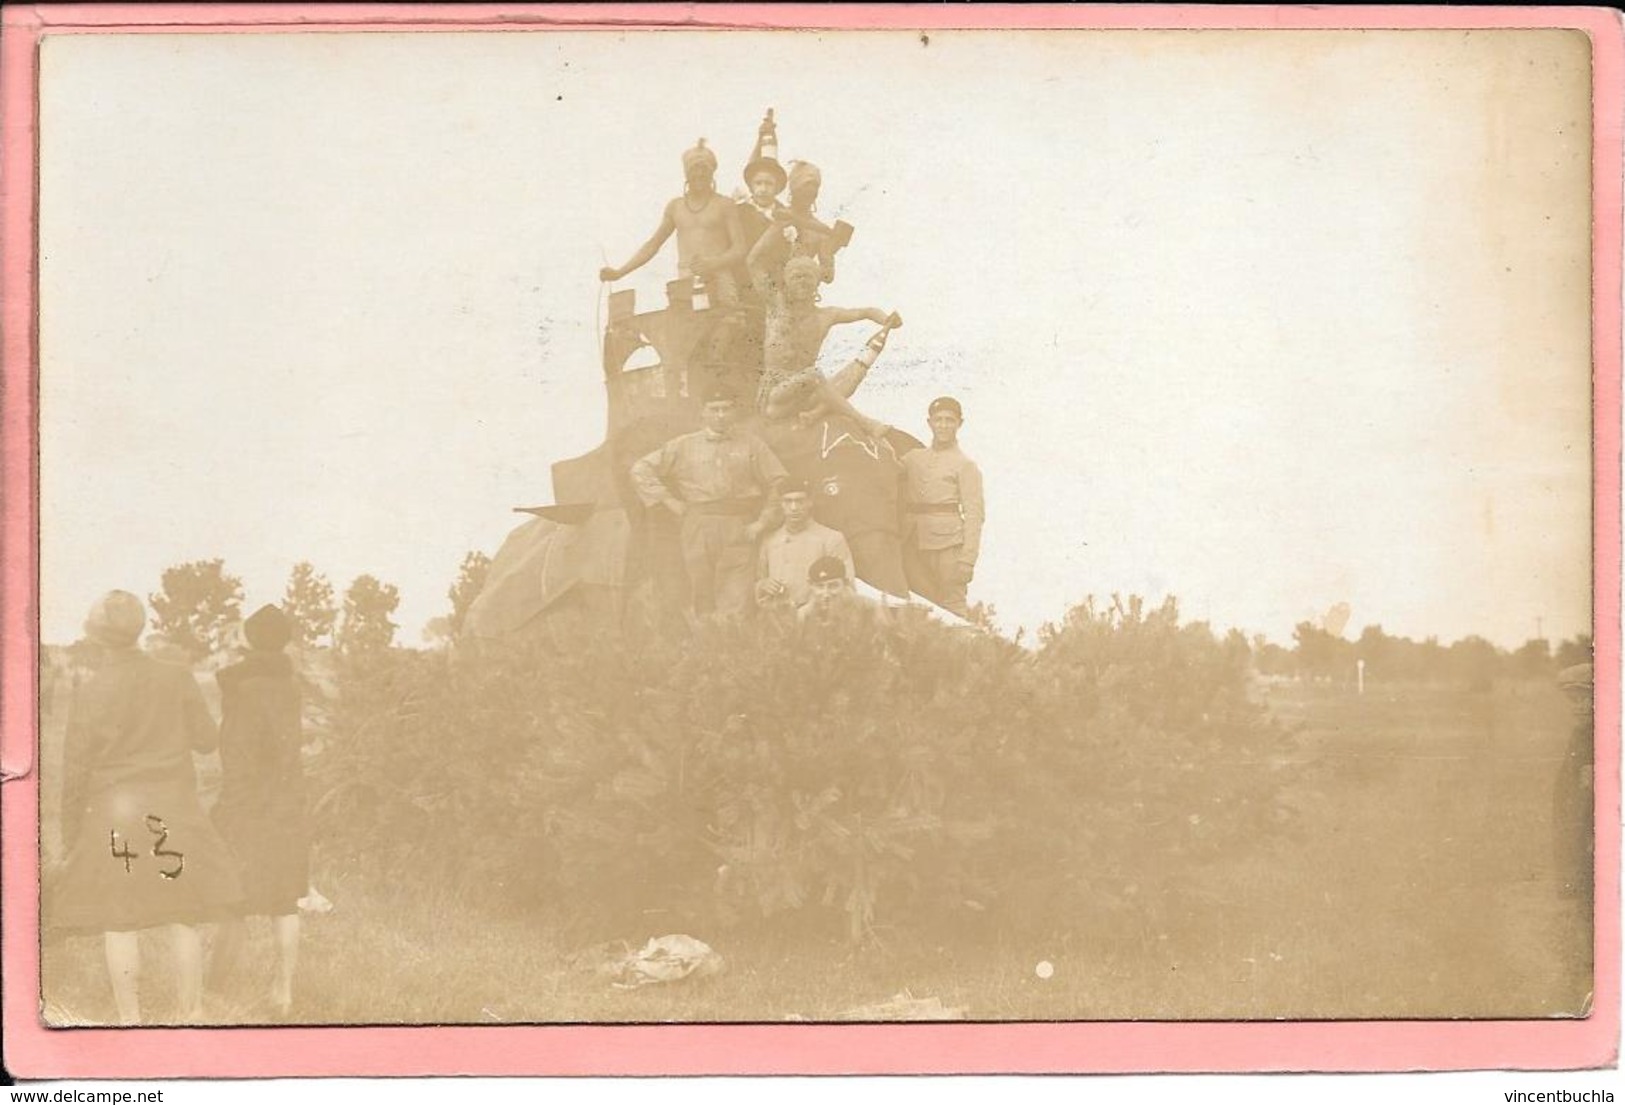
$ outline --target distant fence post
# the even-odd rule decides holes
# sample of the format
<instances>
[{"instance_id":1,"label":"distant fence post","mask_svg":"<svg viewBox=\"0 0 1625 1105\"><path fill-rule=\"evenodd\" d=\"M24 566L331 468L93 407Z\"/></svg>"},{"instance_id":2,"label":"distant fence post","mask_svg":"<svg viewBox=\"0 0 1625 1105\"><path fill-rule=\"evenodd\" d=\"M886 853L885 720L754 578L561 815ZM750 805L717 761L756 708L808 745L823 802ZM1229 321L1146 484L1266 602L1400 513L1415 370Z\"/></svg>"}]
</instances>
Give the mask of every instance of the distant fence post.
<instances>
[{"instance_id":1,"label":"distant fence post","mask_svg":"<svg viewBox=\"0 0 1625 1105\"><path fill-rule=\"evenodd\" d=\"M1365 661L1362 659L1357 659L1357 693L1363 696L1364 688L1364 677Z\"/></svg>"}]
</instances>

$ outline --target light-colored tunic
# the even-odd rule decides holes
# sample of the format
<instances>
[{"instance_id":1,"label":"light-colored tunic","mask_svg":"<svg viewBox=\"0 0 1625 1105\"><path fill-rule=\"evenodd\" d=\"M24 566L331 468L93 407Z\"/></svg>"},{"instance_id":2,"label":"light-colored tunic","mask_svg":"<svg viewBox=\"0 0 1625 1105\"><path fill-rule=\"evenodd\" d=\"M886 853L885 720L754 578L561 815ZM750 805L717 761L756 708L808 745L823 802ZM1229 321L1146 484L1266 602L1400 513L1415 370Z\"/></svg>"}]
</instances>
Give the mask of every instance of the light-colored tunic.
<instances>
[{"instance_id":1,"label":"light-colored tunic","mask_svg":"<svg viewBox=\"0 0 1625 1105\"><path fill-rule=\"evenodd\" d=\"M960 547L959 560L973 565L978 558L985 516L982 477L978 467L956 446L945 449L927 447L910 451L903 456L905 542L925 552ZM946 507L956 503L958 508L921 512L911 509L920 505Z\"/></svg>"},{"instance_id":2,"label":"light-colored tunic","mask_svg":"<svg viewBox=\"0 0 1625 1105\"><path fill-rule=\"evenodd\" d=\"M785 596L792 605L800 606L810 595L808 572L814 562L825 556L835 557L845 564L848 581L854 577L853 558L846 539L838 532L810 520L800 533L792 533L787 527L781 527L763 539L758 554L758 579L774 579L786 588Z\"/></svg>"},{"instance_id":3,"label":"light-colored tunic","mask_svg":"<svg viewBox=\"0 0 1625 1105\"><path fill-rule=\"evenodd\" d=\"M631 475L639 496L650 507L673 497L692 504L763 498L786 473L784 467L761 439L751 434L732 431L715 439L704 430L678 436L633 464Z\"/></svg>"}]
</instances>

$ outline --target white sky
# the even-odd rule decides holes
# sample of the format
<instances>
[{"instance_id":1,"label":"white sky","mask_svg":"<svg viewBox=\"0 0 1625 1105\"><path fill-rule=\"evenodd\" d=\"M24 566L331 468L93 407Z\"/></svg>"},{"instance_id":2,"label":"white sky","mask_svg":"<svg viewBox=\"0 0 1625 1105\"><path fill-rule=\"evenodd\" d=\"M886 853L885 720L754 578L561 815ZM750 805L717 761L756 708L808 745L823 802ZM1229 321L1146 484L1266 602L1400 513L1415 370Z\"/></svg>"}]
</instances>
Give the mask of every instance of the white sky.
<instances>
[{"instance_id":1,"label":"white sky","mask_svg":"<svg viewBox=\"0 0 1625 1105\"><path fill-rule=\"evenodd\" d=\"M291 564L308 558L341 588L365 571L401 587L401 642L416 643L471 547L494 553L522 505L552 501L549 464L593 448L605 424L595 325L598 266L629 257L681 186L680 152L702 134L721 156L720 186L734 187L764 107L776 107L783 155L822 166L821 213L858 227L825 303L896 308L907 319L856 401L917 435L930 397L957 393L968 413L961 441L985 472L990 521L973 597L995 603L1005 624L1037 626L1088 593L1178 594L1187 615L1288 640L1293 623L1350 602L1350 636L1371 621L1408 636L1483 634L1505 644L1588 631L1590 613L1589 76L1586 38L1565 32L932 32L928 47L908 33L563 33L70 36L46 41L41 71L42 619L46 641L71 640L93 597L112 586L151 592L168 564L218 556L246 582L249 608L279 598ZM671 247L628 283L651 310L676 265ZM831 337L825 362L839 365L871 330L855 325Z\"/></svg>"}]
</instances>

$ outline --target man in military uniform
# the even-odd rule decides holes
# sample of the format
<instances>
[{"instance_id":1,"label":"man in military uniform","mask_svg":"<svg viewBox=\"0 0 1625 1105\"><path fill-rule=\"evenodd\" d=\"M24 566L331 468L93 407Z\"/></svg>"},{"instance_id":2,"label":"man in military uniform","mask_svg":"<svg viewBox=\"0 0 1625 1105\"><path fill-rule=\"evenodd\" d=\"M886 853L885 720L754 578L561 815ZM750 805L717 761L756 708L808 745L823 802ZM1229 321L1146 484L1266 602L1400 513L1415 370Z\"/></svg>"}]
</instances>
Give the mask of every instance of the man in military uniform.
<instances>
[{"instance_id":1,"label":"man in military uniform","mask_svg":"<svg viewBox=\"0 0 1625 1105\"><path fill-rule=\"evenodd\" d=\"M759 603L765 605L782 602L798 607L808 600L810 592L809 568L822 559L833 558L843 564L845 577L853 574L853 557L846 540L840 533L813 521L811 492L806 480L789 479L781 485L780 502L784 520L782 526L763 538L758 556L756 595Z\"/></svg>"},{"instance_id":2,"label":"man in military uniform","mask_svg":"<svg viewBox=\"0 0 1625 1105\"><path fill-rule=\"evenodd\" d=\"M984 518L983 484L979 468L958 448L957 435L963 420L960 402L947 396L933 400L928 409L928 423L932 432L932 445L904 453L903 537L904 567L912 590L945 609L968 619L967 591L979 554Z\"/></svg>"},{"instance_id":3,"label":"man in military uniform","mask_svg":"<svg viewBox=\"0 0 1625 1105\"><path fill-rule=\"evenodd\" d=\"M640 498L647 507L663 506L680 519L680 540L693 609L698 614L738 612L749 604L755 567L755 542L778 521L777 486L787 471L762 440L733 426L736 404L731 393L715 389L706 394L702 410L702 430L675 438L633 464L630 475Z\"/></svg>"}]
</instances>

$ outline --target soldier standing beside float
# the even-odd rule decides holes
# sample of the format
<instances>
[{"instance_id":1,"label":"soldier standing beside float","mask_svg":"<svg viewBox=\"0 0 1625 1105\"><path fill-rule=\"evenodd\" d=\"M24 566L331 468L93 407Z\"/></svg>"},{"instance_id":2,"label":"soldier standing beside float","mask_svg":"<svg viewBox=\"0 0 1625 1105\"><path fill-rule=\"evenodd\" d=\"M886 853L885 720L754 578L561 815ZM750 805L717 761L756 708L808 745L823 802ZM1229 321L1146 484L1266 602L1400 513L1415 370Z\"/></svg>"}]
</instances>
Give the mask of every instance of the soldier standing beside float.
<instances>
[{"instance_id":1,"label":"soldier standing beside float","mask_svg":"<svg viewBox=\"0 0 1625 1105\"><path fill-rule=\"evenodd\" d=\"M701 415L704 429L674 438L632 465L631 476L640 498L646 506L662 505L679 518L681 548L695 614L739 612L750 603L756 558L755 542L777 522L776 488L788 473L763 440L734 427L735 403L730 392L714 390L706 394Z\"/></svg>"},{"instance_id":2,"label":"soldier standing beside float","mask_svg":"<svg viewBox=\"0 0 1625 1105\"><path fill-rule=\"evenodd\" d=\"M978 558L985 515L981 472L959 448L956 436L964 418L959 402L951 397L935 399L928 408L928 420L932 433L932 445L908 452L901 458L904 471L904 566L911 590L961 617L969 618L967 591Z\"/></svg>"}]
</instances>

